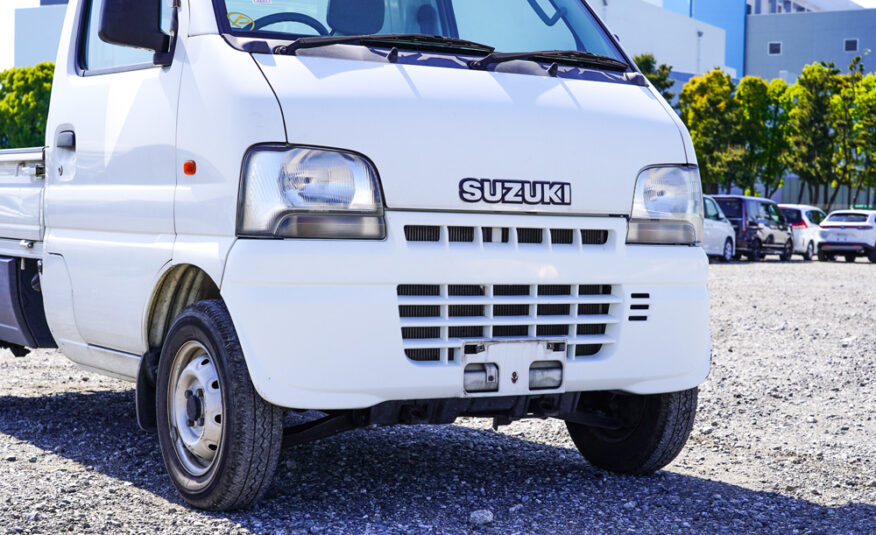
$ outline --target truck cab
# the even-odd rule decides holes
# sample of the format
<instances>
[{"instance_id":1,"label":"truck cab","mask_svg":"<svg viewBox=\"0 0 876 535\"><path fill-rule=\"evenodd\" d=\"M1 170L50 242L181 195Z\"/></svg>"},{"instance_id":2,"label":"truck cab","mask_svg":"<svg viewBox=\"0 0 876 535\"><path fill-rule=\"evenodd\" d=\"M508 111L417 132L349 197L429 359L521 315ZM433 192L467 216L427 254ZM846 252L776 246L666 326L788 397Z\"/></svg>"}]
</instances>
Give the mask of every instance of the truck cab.
<instances>
[{"instance_id":1,"label":"truck cab","mask_svg":"<svg viewBox=\"0 0 876 535\"><path fill-rule=\"evenodd\" d=\"M596 466L627 474L653 473L681 452L694 420L697 389L710 367L706 254L702 250L703 199L695 155L687 130L585 1L577 0L276 0L267 3L236 0L70 0L58 56L45 147L23 154L0 153L17 177L0 183L16 209L0 213L0 265L5 265L6 307L40 328L41 338L0 334L14 348L54 346L83 368L135 382L138 419L144 429L157 432L169 476L185 500L197 507L224 511L256 502L271 481L282 443L308 442L344 430L375 425L451 423L459 416L490 417L498 425L529 417L564 419L581 453ZM287 410L323 410L324 418L284 431L283 416Z\"/></svg>"}]
</instances>

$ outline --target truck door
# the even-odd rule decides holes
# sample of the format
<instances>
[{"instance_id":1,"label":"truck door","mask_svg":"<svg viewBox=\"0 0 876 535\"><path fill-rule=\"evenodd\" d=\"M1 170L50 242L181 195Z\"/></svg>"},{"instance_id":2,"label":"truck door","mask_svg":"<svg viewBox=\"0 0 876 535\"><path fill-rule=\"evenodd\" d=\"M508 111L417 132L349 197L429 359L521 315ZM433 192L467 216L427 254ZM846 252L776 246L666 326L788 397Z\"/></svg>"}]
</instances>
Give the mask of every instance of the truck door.
<instances>
[{"instance_id":1,"label":"truck door","mask_svg":"<svg viewBox=\"0 0 876 535\"><path fill-rule=\"evenodd\" d=\"M46 251L63 256L69 271L73 294L73 308L79 333L88 344L139 355L146 351L142 320L159 271L170 260L174 238L173 201L176 182L175 141L178 96L182 62L177 60L169 68L152 65L152 52L109 44L97 37L103 0L80 0L71 2L67 18L61 50L65 57L59 57L47 131L52 156L46 193ZM164 20L170 21L168 2L162 2Z\"/></svg>"}]
</instances>

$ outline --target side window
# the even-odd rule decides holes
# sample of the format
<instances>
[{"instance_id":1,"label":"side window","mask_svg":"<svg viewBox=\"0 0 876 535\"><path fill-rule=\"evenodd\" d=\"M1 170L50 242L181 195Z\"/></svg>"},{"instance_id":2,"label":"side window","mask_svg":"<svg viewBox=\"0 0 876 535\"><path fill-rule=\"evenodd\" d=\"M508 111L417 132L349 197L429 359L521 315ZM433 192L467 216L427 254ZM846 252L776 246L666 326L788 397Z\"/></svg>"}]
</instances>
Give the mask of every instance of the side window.
<instances>
[{"instance_id":1,"label":"side window","mask_svg":"<svg viewBox=\"0 0 876 535\"><path fill-rule=\"evenodd\" d=\"M713 201L710 199L704 199L705 207L705 216L707 219L718 220L718 213Z\"/></svg>"},{"instance_id":2,"label":"side window","mask_svg":"<svg viewBox=\"0 0 876 535\"><path fill-rule=\"evenodd\" d=\"M748 205L749 211L749 219L756 220L760 220L769 219L769 214L766 206L764 203L757 201L749 201Z\"/></svg>"},{"instance_id":3,"label":"side window","mask_svg":"<svg viewBox=\"0 0 876 535\"><path fill-rule=\"evenodd\" d=\"M770 219L777 223L784 223L784 219L777 206L773 204L765 204L768 210Z\"/></svg>"},{"instance_id":4,"label":"side window","mask_svg":"<svg viewBox=\"0 0 876 535\"><path fill-rule=\"evenodd\" d=\"M151 51L111 44L102 41L98 35L100 22L100 16L104 0L87 0L83 13L84 23L81 27L83 32L80 37L79 53L80 65L83 70L89 71L109 69L137 65L152 64L153 52ZM162 18L162 29L169 34L171 10L166 7L166 2L161 2Z\"/></svg>"},{"instance_id":5,"label":"side window","mask_svg":"<svg viewBox=\"0 0 876 535\"><path fill-rule=\"evenodd\" d=\"M807 212L807 216L810 221L815 225L819 225L824 220L825 216L821 211L812 211Z\"/></svg>"}]
</instances>

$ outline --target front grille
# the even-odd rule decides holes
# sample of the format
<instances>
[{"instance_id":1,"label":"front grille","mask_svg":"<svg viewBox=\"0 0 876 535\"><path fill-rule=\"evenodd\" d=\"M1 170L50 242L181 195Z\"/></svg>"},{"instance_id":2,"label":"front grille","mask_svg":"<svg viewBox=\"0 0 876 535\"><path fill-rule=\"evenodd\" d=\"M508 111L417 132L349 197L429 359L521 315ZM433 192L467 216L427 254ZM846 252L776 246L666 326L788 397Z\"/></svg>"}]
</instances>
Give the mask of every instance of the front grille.
<instances>
[{"instance_id":1,"label":"front grille","mask_svg":"<svg viewBox=\"0 0 876 535\"><path fill-rule=\"evenodd\" d=\"M467 285L398 285L399 316L405 353L410 360L418 362L451 362L465 342L486 340L517 339L562 339L567 342L569 359L595 356L608 344L614 343L614 339L606 334L608 326L619 322L611 313L611 306L622 302L611 285Z\"/></svg>"},{"instance_id":2,"label":"front grille","mask_svg":"<svg viewBox=\"0 0 876 535\"><path fill-rule=\"evenodd\" d=\"M609 230L599 229L499 227L451 226L425 225L405 225L404 230L406 241L411 244L427 244L446 243L450 245L516 245L514 244L550 246L554 248L570 248L606 245L610 238Z\"/></svg>"}]
</instances>

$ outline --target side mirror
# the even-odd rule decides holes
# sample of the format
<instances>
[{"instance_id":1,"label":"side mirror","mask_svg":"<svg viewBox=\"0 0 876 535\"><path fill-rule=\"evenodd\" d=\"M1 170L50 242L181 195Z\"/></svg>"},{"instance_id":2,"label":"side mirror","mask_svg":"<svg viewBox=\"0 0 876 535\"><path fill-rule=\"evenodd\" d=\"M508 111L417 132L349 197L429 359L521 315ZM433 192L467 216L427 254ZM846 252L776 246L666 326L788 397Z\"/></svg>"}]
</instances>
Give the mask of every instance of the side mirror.
<instances>
[{"instance_id":1,"label":"side mirror","mask_svg":"<svg viewBox=\"0 0 876 535\"><path fill-rule=\"evenodd\" d=\"M108 43L137 48L151 50L158 54L166 53L170 46L170 37L161 30L161 0L106 0L103 5L100 21L99 35L100 39Z\"/></svg>"}]
</instances>

